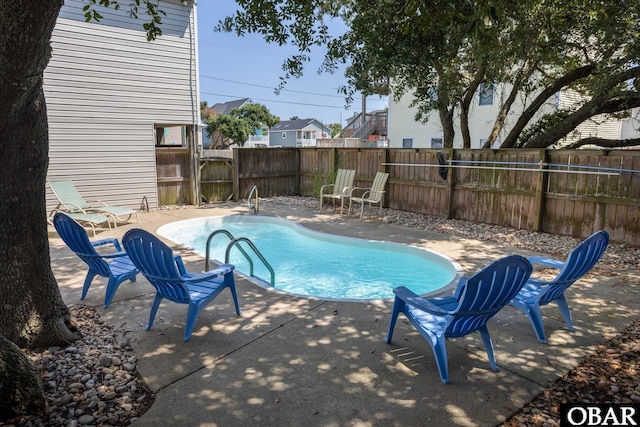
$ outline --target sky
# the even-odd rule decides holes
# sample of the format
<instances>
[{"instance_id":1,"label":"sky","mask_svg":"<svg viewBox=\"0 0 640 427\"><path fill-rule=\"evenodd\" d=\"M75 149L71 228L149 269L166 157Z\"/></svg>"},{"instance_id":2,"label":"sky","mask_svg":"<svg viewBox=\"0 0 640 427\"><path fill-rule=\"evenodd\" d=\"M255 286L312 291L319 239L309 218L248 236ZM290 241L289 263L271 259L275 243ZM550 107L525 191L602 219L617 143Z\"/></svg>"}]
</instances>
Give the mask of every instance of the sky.
<instances>
[{"instance_id":1,"label":"sky","mask_svg":"<svg viewBox=\"0 0 640 427\"><path fill-rule=\"evenodd\" d=\"M320 49L316 52L312 52L312 61L305 66L304 75L298 79L290 79L284 89L277 96L274 91L283 75L282 64L287 58L296 53L295 47L266 43L260 35L250 34L240 37L232 33L219 33L212 31L218 21L233 13L237 6L234 0L207 0L198 2L197 13L200 86L200 100L207 102L209 106L243 98L250 98L253 102L265 105L272 115L279 116L281 120L288 120L295 115L302 119L314 118L325 124L340 123L344 126L346 121L356 113L360 113L362 109L361 97L356 94L353 102L349 109L345 109L345 97L337 92L339 87L347 82L342 72L318 74L317 70L323 59L324 50ZM367 112L387 108L387 97L367 96L366 103Z\"/></svg>"}]
</instances>

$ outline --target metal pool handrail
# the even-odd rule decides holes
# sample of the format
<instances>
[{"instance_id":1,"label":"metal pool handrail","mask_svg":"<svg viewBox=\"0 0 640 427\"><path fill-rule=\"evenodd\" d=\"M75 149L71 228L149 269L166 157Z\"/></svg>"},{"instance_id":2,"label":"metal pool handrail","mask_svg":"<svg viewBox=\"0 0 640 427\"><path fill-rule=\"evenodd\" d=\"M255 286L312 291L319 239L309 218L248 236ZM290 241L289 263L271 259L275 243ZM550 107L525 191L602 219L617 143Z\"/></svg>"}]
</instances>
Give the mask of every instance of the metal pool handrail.
<instances>
[{"instance_id":1,"label":"metal pool handrail","mask_svg":"<svg viewBox=\"0 0 640 427\"><path fill-rule=\"evenodd\" d=\"M225 234L230 240L225 253L225 263L228 263L230 251L233 246L236 246L248 261L250 266L250 276L254 278L253 271L253 260L239 243L241 241L246 242L270 272L271 276L271 285L275 287L275 274L274 270L254 244L252 241L245 237L236 238L227 230L221 229L213 232L208 236L206 244L205 261L205 271L209 271L210 251L210 242L217 234Z\"/></svg>"},{"instance_id":2,"label":"metal pool handrail","mask_svg":"<svg viewBox=\"0 0 640 427\"><path fill-rule=\"evenodd\" d=\"M205 262L205 271L209 271L210 251L210 242L216 235L220 234L224 234L228 237L230 241L233 241L235 238L229 231L222 229L215 231L211 233L207 239L206 245ZM239 246L239 249L241 252L249 262L252 270L253 268L253 262L249 256L243 248Z\"/></svg>"},{"instance_id":3,"label":"metal pool handrail","mask_svg":"<svg viewBox=\"0 0 640 427\"><path fill-rule=\"evenodd\" d=\"M271 286L275 286L275 273L272 267L250 239L243 237L239 237L232 240L227 247L225 254L225 263L229 263L229 256L231 248L234 246L238 247L245 255L246 253L239 244L239 242L244 242L248 244L255 254L262 262L269 271L271 276ZM253 273L253 263L250 259L250 257L246 257L249 261L250 265L250 276L255 277Z\"/></svg>"},{"instance_id":4,"label":"metal pool handrail","mask_svg":"<svg viewBox=\"0 0 640 427\"><path fill-rule=\"evenodd\" d=\"M250 210L255 214L257 214L259 210L259 199L257 185L254 185L249 195L248 200L248 204L249 210ZM255 204L251 204L251 198L255 193Z\"/></svg>"}]
</instances>

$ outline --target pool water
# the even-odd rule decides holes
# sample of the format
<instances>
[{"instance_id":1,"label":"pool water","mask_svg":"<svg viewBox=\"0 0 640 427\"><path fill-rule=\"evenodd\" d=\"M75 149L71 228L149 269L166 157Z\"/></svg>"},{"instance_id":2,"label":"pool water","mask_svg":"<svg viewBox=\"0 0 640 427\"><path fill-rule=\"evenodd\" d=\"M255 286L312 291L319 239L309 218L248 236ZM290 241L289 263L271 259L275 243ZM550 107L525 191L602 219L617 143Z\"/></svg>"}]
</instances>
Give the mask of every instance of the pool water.
<instances>
[{"instance_id":1,"label":"pool water","mask_svg":"<svg viewBox=\"0 0 640 427\"><path fill-rule=\"evenodd\" d=\"M434 293L452 282L460 272L459 266L450 259L429 250L401 244L352 238L314 231L291 221L278 218L261 216L232 215L223 217L212 217L174 222L158 228L158 234L191 249L204 256L206 251L206 240L213 231L221 229L227 230L235 237L245 237L251 240L275 271L275 289L297 295L331 299L365 300L394 298L393 288L404 285L420 295ZM209 257L224 262L226 249L230 241L226 235L217 235L211 240ZM231 248L229 262L235 265L237 271L249 275L250 269L249 264L237 248ZM254 275L268 284L271 276L268 269L254 256ZM246 244L241 244L248 254L253 254Z\"/></svg>"}]
</instances>

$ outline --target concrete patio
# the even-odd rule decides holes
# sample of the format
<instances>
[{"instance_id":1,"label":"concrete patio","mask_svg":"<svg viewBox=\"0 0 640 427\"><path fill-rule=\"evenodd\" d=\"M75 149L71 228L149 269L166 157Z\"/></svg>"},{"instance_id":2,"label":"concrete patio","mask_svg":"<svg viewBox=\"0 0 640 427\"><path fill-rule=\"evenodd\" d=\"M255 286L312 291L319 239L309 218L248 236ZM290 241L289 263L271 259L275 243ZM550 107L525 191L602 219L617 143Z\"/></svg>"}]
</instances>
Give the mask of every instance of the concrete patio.
<instances>
[{"instance_id":1,"label":"concrete patio","mask_svg":"<svg viewBox=\"0 0 640 427\"><path fill-rule=\"evenodd\" d=\"M549 344L539 344L525 314L508 306L489 322L500 372L490 371L479 334L447 342L451 385L441 383L431 348L401 316L391 345L384 342L393 300L362 302L325 301L280 294L238 277L237 283L242 314L235 315L230 293L225 291L201 313L191 340L183 343L186 307L163 302L152 330L144 331L155 289L140 275L137 282L121 285L110 308L103 309L105 280L96 278L84 302L79 300L86 267L52 231L50 235L52 266L66 303L96 306L106 324L114 325L131 343L138 358L137 370L156 395L152 408L133 425L228 426L271 425L306 426L489 426L499 424L580 362L597 343L611 337L635 319L640 307L638 271L626 276L602 267L603 274L587 276L568 291L576 332L567 331L556 306L543 309ZM535 254L487 242L460 238L323 212L264 199L259 214L288 218L318 231L369 239L391 241L425 247L445 255L459 263L467 276L498 258L512 253ZM163 224L188 218L250 213L245 204L223 203L203 208L176 209L139 214L140 221L100 233L98 237L121 237L129 229L137 227L154 232ZM188 270L202 270L205 262L199 255L168 242L184 259Z\"/></svg>"}]
</instances>

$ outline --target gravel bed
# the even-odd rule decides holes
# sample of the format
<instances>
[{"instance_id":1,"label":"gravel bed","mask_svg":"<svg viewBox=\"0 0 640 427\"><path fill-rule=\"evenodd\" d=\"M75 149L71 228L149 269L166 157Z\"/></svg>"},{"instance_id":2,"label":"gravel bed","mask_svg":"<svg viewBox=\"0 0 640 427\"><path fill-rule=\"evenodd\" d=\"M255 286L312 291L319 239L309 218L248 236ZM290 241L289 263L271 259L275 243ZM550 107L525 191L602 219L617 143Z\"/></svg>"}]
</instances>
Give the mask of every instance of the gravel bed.
<instances>
[{"instance_id":1,"label":"gravel bed","mask_svg":"<svg viewBox=\"0 0 640 427\"><path fill-rule=\"evenodd\" d=\"M46 405L45 414L25 417L1 425L14 426L68 426L73 427L82 425L93 426L125 426L134 421L151 406L154 396L142 380L136 370L136 357L127 341L119 342L117 334L113 327L105 325L94 308L80 305L73 305L69 307L83 338L66 348L52 347L42 351L25 351L40 371L45 388Z\"/></svg>"},{"instance_id":2,"label":"gravel bed","mask_svg":"<svg viewBox=\"0 0 640 427\"><path fill-rule=\"evenodd\" d=\"M127 341L120 341L119 334L110 326L104 325L95 309L85 306L69 306L84 337L71 346L64 348L53 347L40 352L28 351L27 353L40 370L46 389L47 407L45 415L24 417L4 425L27 426L127 426L151 407L154 397L136 371L136 357ZM640 321L636 320L616 337L596 347L592 355L586 358L580 365L558 380L501 426L507 427L524 426L540 426L551 427L559 425L559 405L563 402L593 402L639 403L640 389L637 362L640 358ZM464 238L498 242L509 247L532 249L562 258L580 239L543 233L536 233L504 227L456 220L449 220L425 215L388 209L366 208L366 221L378 221L442 233ZM638 271L640 248L612 243L592 274L604 274L611 269ZM272 197L264 201L301 206L318 209L318 199L309 197Z\"/></svg>"}]
</instances>

